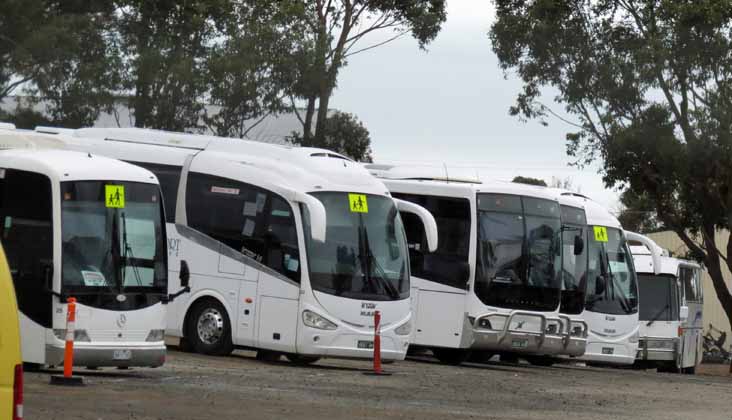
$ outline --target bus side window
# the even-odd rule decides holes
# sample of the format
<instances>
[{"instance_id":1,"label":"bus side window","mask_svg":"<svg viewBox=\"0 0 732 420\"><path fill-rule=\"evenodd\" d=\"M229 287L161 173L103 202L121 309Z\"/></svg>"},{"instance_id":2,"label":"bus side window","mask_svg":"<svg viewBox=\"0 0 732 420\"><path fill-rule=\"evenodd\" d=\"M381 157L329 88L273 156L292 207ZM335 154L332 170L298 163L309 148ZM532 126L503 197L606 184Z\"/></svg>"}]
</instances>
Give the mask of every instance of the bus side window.
<instances>
[{"instance_id":1,"label":"bus side window","mask_svg":"<svg viewBox=\"0 0 732 420\"><path fill-rule=\"evenodd\" d=\"M167 223L174 223L178 189L181 175L182 167L178 166L129 161L128 163L144 168L154 173L158 178L162 192Z\"/></svg>"},{"instance_id":2,"label":"bus side window","mask_svg":"<svg viewBox=\"0 0 732 420\"><path fill-rule=\"evenodd\" d=\"M698 294L697 282L695 278L695 270L685 267L680 267L680 278L683 284L684 293L686 302L696 302L700 301Z\"/></svg>"},{"instance_id":3,"label":"bus side window","mask_svg":"<svg viewBox=\"0 0 732 420\"><path fill-rule=\"evenodd\" d=\"M415 203L425 208L436 218L439 236L438 249L433 253L428 253L423 224L418 217L407 213L401 214L407 236L410 258L411 274L421 278L454 287L463 289L467 288L470 272L468 260L470 231L470 204L467 199L394 193L394 197Z\"/></svg>"},{"instance_id":4,"label":"bus side window","mask_svg":"<svg viewBox=\"0 0 732 420\"><path fill-rule=\"evenodd\" d=\"M15 286L20 310L35 322L50 328L51 322L51 308L50 301L51 295L47 292L44 273L49 266L53 267L52 191L50 179L44 175L25 171L6 169L0 181L0 240L3 244Z\"/></svg>"},{"instance_id":5,"label":"bus side window","mask_svg":"<svg viewBox=\"0 0 732 420\"><path fill-rule=\"evenodd\" d=\"M296 231L292 210L286 201L273 193L262 188L225 178L190 172L186 195L187 218L189 226L206 234L254 260L271 268L293 280L299 282L300 276L300 265Z\"/></svg>"}]
</instances>

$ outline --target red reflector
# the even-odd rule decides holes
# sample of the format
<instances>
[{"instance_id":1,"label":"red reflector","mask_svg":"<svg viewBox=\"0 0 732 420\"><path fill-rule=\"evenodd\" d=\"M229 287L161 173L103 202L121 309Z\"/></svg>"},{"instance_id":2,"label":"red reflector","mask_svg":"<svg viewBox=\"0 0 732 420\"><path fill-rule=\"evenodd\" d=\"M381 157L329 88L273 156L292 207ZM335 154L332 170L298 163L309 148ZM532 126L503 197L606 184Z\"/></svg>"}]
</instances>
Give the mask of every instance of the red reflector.
<instances>
[{"instance_id":1,"label":"red reflector","mask_svg":"<svg viewBox=\"0 0 732 420\"><path fill-rule=\"evenodd\" d=\"M678 328L678 337L682 337L684 333L684 328L680 326Z\"/></svg>"},{"instance_id":2,"label":"red reflector","mask_svg":"<svg viewBox=\"0 0 732 420\"><path fill-rule=\"evenodd\" d=\"M14 386L13 415L13 420L23 420L23 369L22 365L15 365Z\"/></svg>"}]
</instances>

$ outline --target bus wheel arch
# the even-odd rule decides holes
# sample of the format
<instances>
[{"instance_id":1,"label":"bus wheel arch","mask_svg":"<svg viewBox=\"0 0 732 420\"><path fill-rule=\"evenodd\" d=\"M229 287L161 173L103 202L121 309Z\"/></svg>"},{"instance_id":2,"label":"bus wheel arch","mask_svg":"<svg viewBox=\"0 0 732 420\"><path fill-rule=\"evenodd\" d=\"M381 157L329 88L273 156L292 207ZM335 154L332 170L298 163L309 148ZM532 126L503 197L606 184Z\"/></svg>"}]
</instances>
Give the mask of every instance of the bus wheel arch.
<instances>
[{"instance_id":1,"label":"bus wheel arch","mask_svg":"<svg viewBox=\"0 0 732 420\"><path fill-rule=\"evenodd\" d=\"M229 354L233 351L232 330L231 318L228 310L221 300L209 295L197 298L188 308L183 324L184 347L200 354L224 356Z\"/></svg>"}]
</instances>

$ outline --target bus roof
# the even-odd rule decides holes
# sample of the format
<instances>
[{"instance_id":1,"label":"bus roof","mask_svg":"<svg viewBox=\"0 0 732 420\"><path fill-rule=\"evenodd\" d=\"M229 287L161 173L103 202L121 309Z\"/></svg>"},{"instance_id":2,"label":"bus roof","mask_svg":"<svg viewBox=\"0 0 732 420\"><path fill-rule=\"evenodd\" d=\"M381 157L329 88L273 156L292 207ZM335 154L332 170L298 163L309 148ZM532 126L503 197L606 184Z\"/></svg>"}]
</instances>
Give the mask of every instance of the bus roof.
<instances>
[{"instance_id":1,"label":"bus roof","mask_svg":"<svg viewBox=\"0 0 732 420\"><path fill-rule=\"evenodd\" d=\"M365 168L347 157L325 149L277 145L241 139L171 132L158 130L131 128L87 128L75 130L55 129L47 127L37 127L38 132L50 133L55 132L72 137L77 144L95 145L98 154L113 148L118 152L124 148L124 160L147 162L170 164L182 165L186 156L196 155L197 167L214 169L227 161L232 170L244 173L247 169L256 171L261 178L293 190L309 192L314 191L330 191L359 192L383 195L389 195L383 183L371 176ZM177 162L158 162L154 156L177 155Z\"/></svg>"},{"instance_id":2,"label":"bus roof","mask_svg":"<svg viewBox=\"0 0 732 420\"><path fill-rule=\"evenodd\" d=\"M657 274L663 274L676 276L680 265L689 266L695 268L700 268L700 265L692 261L671 257L666 249L661 248L651 239L646 236L650 244L655 246L659 255L660 266ZM634 258L636 272L646 274L654 274L654 265L651 251L646 245L631 240L629 243L631 252Z\"/></svg>"},{"instance_id":3,"label":"bus roof","mask_svg":"<svg viewBox=\"0 0 732 420\"><path fill-rule=\"evenodd\" d=\"M90 154L66 150L42 149L38 150L20 149L13 149L0 151L0 168L7 169L11 168L42 173L57 181L102 180L112 180L137 182L158 184L157 178L151 172L144 169L118 160Z\"/></svg>"}]
</instances>

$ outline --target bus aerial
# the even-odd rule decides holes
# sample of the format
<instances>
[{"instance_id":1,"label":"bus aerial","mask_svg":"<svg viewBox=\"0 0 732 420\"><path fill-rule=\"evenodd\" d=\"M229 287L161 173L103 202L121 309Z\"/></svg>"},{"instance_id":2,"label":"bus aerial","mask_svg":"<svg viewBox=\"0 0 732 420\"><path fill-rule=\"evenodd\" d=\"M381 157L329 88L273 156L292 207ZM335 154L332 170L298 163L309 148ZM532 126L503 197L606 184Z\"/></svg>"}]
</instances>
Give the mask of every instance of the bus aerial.
<instances>
[{"instance_id":1,"label":"bus aerial","mask_svg":"<svg viewBox=\"0 0 732 420\"><path fill-rule=\"evenodd\" d=\"M649 238L639 235L628 235L638 277L640 306L639 312L640 324L640 337L636 365L645 368L655 368L663 372L694 374L702 356L703 300L701 282L701 268L698 263L670 257L667 251L662 249Z\"/></svg>"},{"instance_id":2,"label":"bus aerial","mask_svg":"<svg viewBox=\"0 0 732 420\"><path fill-rule=\"evenodd\" d=\"M321 149L289 147L242 140L138 129L94 129L66 130L45 127L36 131L67 134L75 137L75 148L120 159L150 169L160 180L166 203L171 267L184 256L191 264L191 294L172 305L166 333L180 338L183 346L204 354L226 355L236 347L256 349L260 359L279 359L282 354L295 363L311 363L322 357L371 358L373 353L374 311L382 312L382 357L387 360L403 360L409 343L412 325L408 252L400 212L417 215L428 227L429 247L437 247L437 231L433 217L421 207L391 197L386 187L357 163L337 153Z\"/></svg>"},{"instance_id":3,"label":"bus aerial","mask_svg":"<svg viewBox=\"0 0 732 420\"><path fill-rule=\"evenodd\" d=\"M408 238L412 268L412 291L416 325L413 341L414 348L429 348L442 363L459 364L472 354L481 360L498 353L503 360L515 361L519 355L535 365L551 365L555 355L583 353L586 329L581 319L572 319L559 313L561 290L561 227L560 207L555 197L545 189L512 183L483 183L478 180L445 179L413 168L384 165L365 165L374 175L381 177L394 196L420 205L428 209L437 220L440 242L436 252L429 252L425 246L424 230L419 221L407 215L403 216ZM568 346L580 346L579 350L569 352Z\"/></svg>"},{"instance_id":4,"label":"bus aerial","mask_svg":"<svg viewBox=\"0 0 732 420\"><path fill-rule=\"evenodd\" d=\"M75 334L74 365L96 367L108 366L123 367L138 366L157 367L164 363L166 352L163 333L165 322L165 303L169 302L167 279L167 257L161 192L157 180L151 172L119 161L85 153L69 151L57 139L18 130L0 130L0 144L16 149L0 151L0 234L16 289L20 316L23 361L30 364L55 366L63 363L67 297L75 297L78 303Z\"/></svg>"}]
</instances>

